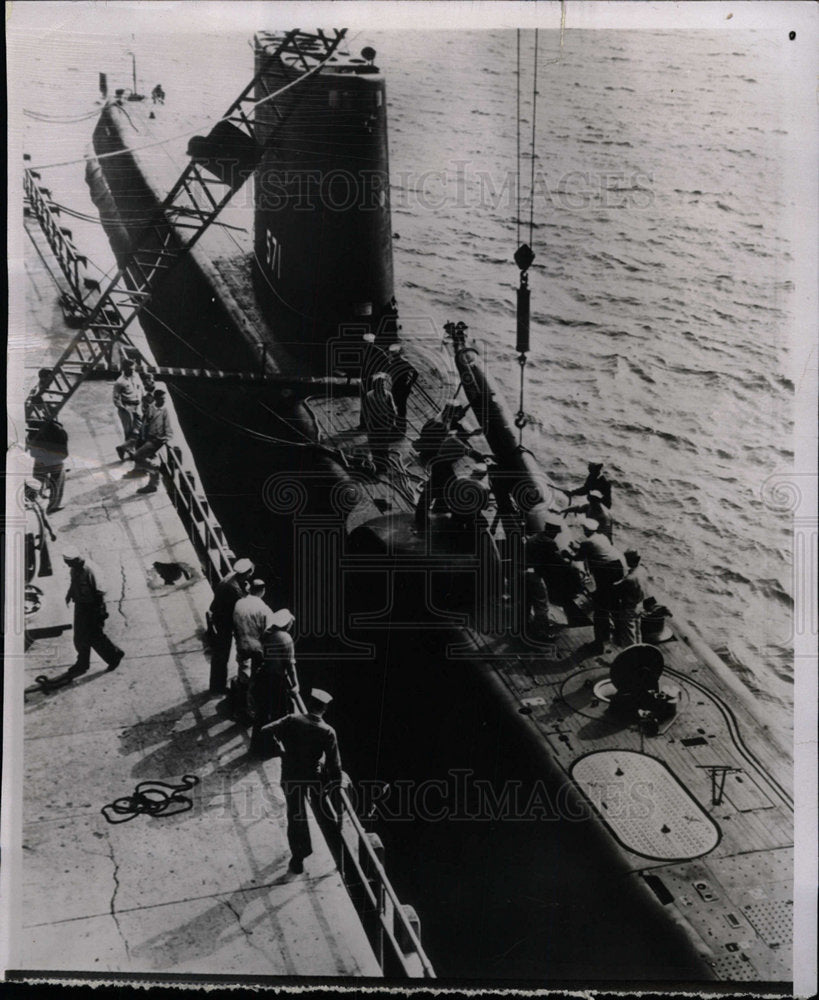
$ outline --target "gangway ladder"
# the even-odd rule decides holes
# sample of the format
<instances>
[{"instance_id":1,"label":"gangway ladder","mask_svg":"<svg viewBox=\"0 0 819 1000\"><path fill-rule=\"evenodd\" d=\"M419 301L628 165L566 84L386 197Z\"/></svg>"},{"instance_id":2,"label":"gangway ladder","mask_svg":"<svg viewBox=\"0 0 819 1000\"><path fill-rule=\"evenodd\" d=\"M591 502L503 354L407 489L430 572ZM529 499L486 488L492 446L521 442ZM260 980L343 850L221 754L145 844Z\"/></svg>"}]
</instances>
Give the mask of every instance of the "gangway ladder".
<instances>
[{"instance_id":1,"label":"gangway ladder","mask_svg":"<svg viewBox=\"0 0 819 1000\"><path fill-rule=\"evenodd\" d=\"M294 84L314 74L331 58L346 34L346 29L334 29L332 35L305 32L296 29L275 37L258 71L206 137L193 137L188 146L190 161L139 237L76 335L53 367L49 378L36 387L26 400L26 422L30 427L45 419L56 417L91 370L101 365L110 366L111 350L144 307L165 275L197 242L260 162L265 148L256 141L255 124L250 114L257 101L255 94L257 84L268 90L264 77L273 63L287 57L290 70L303 69L301 76L294 77ZM288 115L275 106L275 92L269 95L279 128L297 105L290 100ZM172 227L187 232L181 239ZM275 140L275 131L266 145Z\"/></svg>"}]
</instances>

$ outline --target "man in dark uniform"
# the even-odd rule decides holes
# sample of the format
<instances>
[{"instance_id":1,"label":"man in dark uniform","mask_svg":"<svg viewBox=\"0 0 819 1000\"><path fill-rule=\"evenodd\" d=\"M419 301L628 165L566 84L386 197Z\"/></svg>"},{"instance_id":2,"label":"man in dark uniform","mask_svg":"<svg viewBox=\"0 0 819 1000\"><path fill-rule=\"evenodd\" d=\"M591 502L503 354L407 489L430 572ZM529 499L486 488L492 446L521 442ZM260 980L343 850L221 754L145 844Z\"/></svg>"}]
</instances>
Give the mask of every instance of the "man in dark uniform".
<instances>
[{"instance_id":1,"label":"man in dark uniform","mask_svg":"<svg viewBox=\"0 0 819 1000\"><path fill-rule=\"evenodd\" d=\"M64 492L65 476L64 464L68 456L68 435L60 421L52 417L47 417L33 429L29 441L29 450L34 460L33 477L48 486L48 498L46 513L53 513L62 509L62 500Z\"/></svg>"},{"instance_id":2,"label":"man in dark uniform","mask_svg":"<svg viewBox=\"0 0 819 1000\"><path fill-rule=\"evenodd\" d=\"M459 460L469 457L478 462L484 462L487 457L469 446L456 430L451 430L444 437L437 452L429 464L429 479L423 486L416 505L414 519L416 531L424 531L429 523L429 513L433 509L443 513L450 511L446 500L447 488L457 479L456 466Z\"/></svg>"},{"instance_id":3,"label":"man in dark uniform","mask_svg":"<svg viewBox=\"0 0 819 1000\"><path fill-rule=\"evenodd\" d=\"M247 591L247 586L255 568L250 559L242 558L235 562L233 570L218 583L214 589L214 596L209 609L211 632L211 658L209 690L211 694L223 694L227 692L228 665L233 637L233 616L236 604Z\"/></svg>"},{"instance_id":4,"label":"man in dark uniform","mask_svg":"<svg viewBox=\"0 0 819 1000\"><path fill-rule=\"evenodd\" d=\"M325 782L342 781L340 754L335 730L322 719L332 699L328 692L314 688L307 698L307 714L289 714L272 723L266 731L272 733L284 748L281 770L281 783L287 805L287 833L291 856L289 870L296 875L304 871L303 860L313 852L305 804L312 790L318 791Z\"/></svg>"},{"instance_id":5,"label":"man in dark uniform","mask_svg":"<svg viewBox=\"0 0 819 1000\"><path fill-rule=\"evenodd\" d=\"M69 669L69 673L76 676L87 672L90 664L90 654L91 648L106 661L108 671L113 671L118 667L125 653L113 644L103 631L103 624L107 617L104 591L99 582L97 570L90 562L86 562L77 549L70 547L63 552L63 559L70 569L71 581L66 597L66 604L74 602L74 644L78 655L76 663Z\"/></svg>"},{"instance_id":6,"label":"man in dark uniform","mask_svg":"<svg viewBox=\"0 0 819 1000\"><path fill-rule=\"evenodd\" d=\"M582 486L566 492L569 499L575 496L589 496L590 492L595 490L600 493L602 501L608 509L611 509L612 498L610 482L603 472L603 463L588 462L588 474Z\"/></svg>"}]
</instances>

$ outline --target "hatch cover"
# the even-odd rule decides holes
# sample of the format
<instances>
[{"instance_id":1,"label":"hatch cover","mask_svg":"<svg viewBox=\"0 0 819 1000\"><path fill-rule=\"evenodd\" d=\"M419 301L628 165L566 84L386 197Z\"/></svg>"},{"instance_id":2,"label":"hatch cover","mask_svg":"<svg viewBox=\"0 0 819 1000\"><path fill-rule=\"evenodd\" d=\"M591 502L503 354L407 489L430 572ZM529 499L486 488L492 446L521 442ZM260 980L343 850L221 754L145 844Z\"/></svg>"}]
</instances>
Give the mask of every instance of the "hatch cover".
<instances>
[{"instance_id":1,"label":"hatch cover","mask_svg":"<svg viewBox=\"0 0 819 1000\"><path fill-rule=\"evenodd\" d=\"M719 843L721 834L718 826L663 761L640 752L624 750L595 751L576 760L571 769L571 776L597 813L621 845L639 856L662 861L693 859L708 853Z\"/></svg>"}]
</instances>

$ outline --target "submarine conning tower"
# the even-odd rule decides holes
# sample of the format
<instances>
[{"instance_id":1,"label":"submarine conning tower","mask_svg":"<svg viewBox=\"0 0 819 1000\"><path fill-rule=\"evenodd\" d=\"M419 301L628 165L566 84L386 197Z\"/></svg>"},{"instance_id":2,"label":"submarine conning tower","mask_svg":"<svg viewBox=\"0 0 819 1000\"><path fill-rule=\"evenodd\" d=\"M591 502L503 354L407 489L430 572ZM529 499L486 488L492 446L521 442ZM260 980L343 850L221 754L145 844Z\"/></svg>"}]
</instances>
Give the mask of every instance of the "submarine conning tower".
<instances>
[{"instance_id":1,"label":"submarine conning tower","mask_svg":"<svg viewBox=\"0 0 819 1000\"><path fill-rule=\"evenodd\" d=\"M257 139L267 148L255 177L255 243L257 294L263 308L277 327L284 325L298 343L320 345L343 332L374 333L381 345L397 340L397 322L394 297L385 80L373 62L375 50L364 48L361 59L337 52L320 70L274 99L255 107ZM275 36L259 31L255 37L256 73L261 73L255 93L257 102L282 89L306 71L297 58L281 55L271 60L267 50L275 48Z\"/></svg>"}]
</instances>

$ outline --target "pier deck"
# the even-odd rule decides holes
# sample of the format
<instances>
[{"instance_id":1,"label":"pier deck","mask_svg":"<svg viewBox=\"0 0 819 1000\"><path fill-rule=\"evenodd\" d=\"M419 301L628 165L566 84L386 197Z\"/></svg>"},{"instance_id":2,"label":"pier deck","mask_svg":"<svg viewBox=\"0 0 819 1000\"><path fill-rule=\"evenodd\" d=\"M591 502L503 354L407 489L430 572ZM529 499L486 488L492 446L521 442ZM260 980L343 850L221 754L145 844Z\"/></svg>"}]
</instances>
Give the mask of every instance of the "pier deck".
<instances>
[{"instance_id":1,"label":"pier deck","mask_svg":"<svg viewBox=\"0 0 819 1000\"><path fill-rule=\"evenodd\" d=\"M302 876L289 875L284 802L279 785L279 759L260 762L248 755L248 733L227 715L219 699L208 697L208 662L203 648L204 614L212 596L193 549L164 490L144 497L135 492L146 480L130 478L114 449L120 437L109 384L85 383L62 415L71 446L63 510L50 516L58 540L51 545L54 576L36 580L45 592L44 604L31 623L33 639L25 657L26 694L23 767L22 927L18 929L17 968L43 972L190 973L227 976L380 976L380 970L324 839L313 826L314 851ZM59 553L66 544L76 545L100 567L107 587L108 633L125 651L125 660L112 674L93 653L90 672L49 695L38 690L35 677L60 675L75 661L69 611L63 602L69 575ZM61 324L56 290L43 262L30 247L26 262L30 324L26 377L32 383L38 367L54 360L72 333ZM178 784L184 774L195 774L201 782L186 794L194 803L189 811L110 824L100 809L149 779ZM178 563L185 571L175 583L165 584L154 564Z\"/></svg>"}]
</instances>

